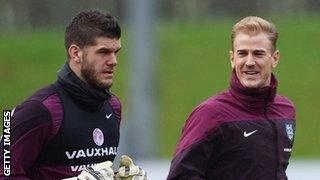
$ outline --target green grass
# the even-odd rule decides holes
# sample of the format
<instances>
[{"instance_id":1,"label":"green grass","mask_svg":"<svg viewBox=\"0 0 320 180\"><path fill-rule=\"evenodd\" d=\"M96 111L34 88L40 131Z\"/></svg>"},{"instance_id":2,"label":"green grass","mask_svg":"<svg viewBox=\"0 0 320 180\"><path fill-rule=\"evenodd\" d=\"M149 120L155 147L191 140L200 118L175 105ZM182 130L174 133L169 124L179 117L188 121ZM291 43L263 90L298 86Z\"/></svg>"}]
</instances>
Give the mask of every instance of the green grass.
<instances>
[{"instance_id":1,"label":"green grass","mask_svg":"<svg viewBox=\"0 0 320 180\"><path fill-rule=\"evenodd\" d=\"M200 23L163 23L158 28L158 41L159 39L156 67L157 80L156 84L157 90L158 113L159 139L159 149L162 157L170 157L180 136L182 127L187 117L195 106L209 97L227 88L229 84L230 66L228 53L230 48L230 30L235 21L223 21L208 21ZM280 63L276 72L279 82L279 93L289 97L293 100L297 108L297 129L293 157L320 157L320 137L318 133L320 126L320 60L319 56L320 50L318 42L320 42L320 17L308 17L301 19L274 19L275 23L279 29L280 37L278 44L281 54ZM0 97L0 107L10 109L21 102L39 88L54 81L56 77L56 72L64 62L65 58L63 43L63 32L48 32L43 31L14 34L1 34L0 39L0 78L1 82ZM124 107L124 112L128 111L125 93L128 87L127 67L129 59L126 55L126 38L123 37L123 48L119 58L119 65L115 82L112 91L119 95Z\"/></svg>"},{"instance_id":2,"label":"green grass","mask_svg":"<svg viewBox=\"0 0 320 180\"><path fill-rule=\"evenodd\" d=\"M33 93L33 91L46 84L50 83L55 77L56 72L64 60L63 41L63 36L61 33L45 32L40 32L36 33L16 34L8 34L0 36L0 51L1 57L0 61L1 93L0 98L2 106L6 108L12 108L25 98Z\"/></svg>"}]
</instances>

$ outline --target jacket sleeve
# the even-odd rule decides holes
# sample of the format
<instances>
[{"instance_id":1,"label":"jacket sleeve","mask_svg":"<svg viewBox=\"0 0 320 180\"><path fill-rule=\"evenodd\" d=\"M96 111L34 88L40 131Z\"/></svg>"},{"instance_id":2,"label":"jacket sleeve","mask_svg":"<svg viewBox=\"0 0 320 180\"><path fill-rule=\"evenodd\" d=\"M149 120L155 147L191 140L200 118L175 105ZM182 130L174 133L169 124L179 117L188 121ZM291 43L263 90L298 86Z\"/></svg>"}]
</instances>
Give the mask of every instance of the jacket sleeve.
<instances>
[{"instance_id":1,"label":"jacket sleeve","mask_svg":"<svg viewBox=\"0 0 320 180\"><path fill-rule=\"evenodd\" d=\"M28 173L32 173L32 169L37 158L44 144L49 137L51 132L52 122L50 113L42 103L38 101L26 101L15 109L14 113L11 119L11 126L10 130L11 138L10 148L11 154L10 174L10 179L28 179ZM3 162L1 165L0 177L4 177L3 170ZM0 159L1 163L4 160L3 153L1 153ZM3 152L3 143L1 140L1 152Z\"/></svg>"},{"instance_id":2,"label":"jacket sleeve","mask_svg":"<svg viewBox=\"0 0 320 180\"><path fill-rule=\"evenodd\" d=\"M205 179L207 167L210 162L215 159L217 155L214 149L218 149L220 132L219 127L218 113L214 109L214 107L204 104L200 104L191 114L187 120L185 125L183 129L181 138L176 148L175 154L173 160L172 160L169 174L167 178L168 180L185 179L191 180L196 179Z\"/></svg>"}]
</instances>

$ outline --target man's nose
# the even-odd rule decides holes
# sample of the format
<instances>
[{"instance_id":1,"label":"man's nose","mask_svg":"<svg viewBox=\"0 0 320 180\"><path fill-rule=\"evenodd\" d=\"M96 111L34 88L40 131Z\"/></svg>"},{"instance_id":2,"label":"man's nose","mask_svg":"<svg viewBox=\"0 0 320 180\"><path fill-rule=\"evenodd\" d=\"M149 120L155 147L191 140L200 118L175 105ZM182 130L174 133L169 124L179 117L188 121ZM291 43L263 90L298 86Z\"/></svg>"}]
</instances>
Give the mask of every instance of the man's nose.
<instances>
[{"instance_id":1,"label":"man's nose","mask_svg":"<svg viewBox=\"0 0 320 180\"><path fill-rule=\"evenodd\" d=\"M109 59L107 60L107 64L110 65L116 66L117 64L117 55L115 53L111 53Z\"/></svg>"},{"instance_id":2,"label":"man's nose","mask_svg":"<svg viewBox=\"0 0 320 180\"><path fill-rule=\"evenodd\" d=\"M249 54L246 61L245 65L250 66L254 66L255 64L255 59L253 55L249 53Z\"/></svg>"}]
</instances>

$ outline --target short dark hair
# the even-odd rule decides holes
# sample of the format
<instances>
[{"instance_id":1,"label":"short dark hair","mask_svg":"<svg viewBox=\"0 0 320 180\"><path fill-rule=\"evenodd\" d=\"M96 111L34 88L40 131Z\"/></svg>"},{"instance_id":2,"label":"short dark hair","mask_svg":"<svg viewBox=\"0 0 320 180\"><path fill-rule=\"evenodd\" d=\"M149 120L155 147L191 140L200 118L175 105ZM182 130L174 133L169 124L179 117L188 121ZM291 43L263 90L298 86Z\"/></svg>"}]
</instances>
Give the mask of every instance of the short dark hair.
<instances>
[{"instance_id":1,"label":"short dark hair","mask_svg":"<svg viewBox=\"0 0 320 180\"><path fill-rule=\"evenodd\" d=\"M119 39L121 36L121 29L117 19L113 16L107 13L105 14L99 11L95 10L96 11L85 11L80 13L74 17L70 23L66 28L65 35L65 47L67 51L71 44L75 44L81 48L86 46L95 44L95 38L100 37L114 38Z\"/></svg>"}]
</instances>

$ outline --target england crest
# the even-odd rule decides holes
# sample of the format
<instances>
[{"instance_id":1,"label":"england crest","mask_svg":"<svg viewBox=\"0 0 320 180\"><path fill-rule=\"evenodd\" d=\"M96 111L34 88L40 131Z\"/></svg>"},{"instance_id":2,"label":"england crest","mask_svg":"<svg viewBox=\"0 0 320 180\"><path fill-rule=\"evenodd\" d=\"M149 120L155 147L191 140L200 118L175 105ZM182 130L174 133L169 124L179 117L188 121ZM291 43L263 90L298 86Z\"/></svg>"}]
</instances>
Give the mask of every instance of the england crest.
<instances>
[{"instance_id":1,"label":"england crest","mask_svg":"<svg viewBox=\"0 0 320 180\"><path fill-rule=\"evenodd\" d=\"M285 124L286 133L288 138L292 141L294 136L293 124Z\"/></svg>"},{"instance_id":2,"label":"england crest","mask_svg":"<svg viewBox=\"0 0 320 180\"><path fill-rule=\"evenodd\" d=\"M93 132L93 139L96 144L96 145L101 146L104 142L104 137L103 133L99 128L95 128Z\"/></svg>"}]
</instances>

